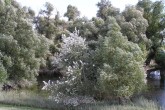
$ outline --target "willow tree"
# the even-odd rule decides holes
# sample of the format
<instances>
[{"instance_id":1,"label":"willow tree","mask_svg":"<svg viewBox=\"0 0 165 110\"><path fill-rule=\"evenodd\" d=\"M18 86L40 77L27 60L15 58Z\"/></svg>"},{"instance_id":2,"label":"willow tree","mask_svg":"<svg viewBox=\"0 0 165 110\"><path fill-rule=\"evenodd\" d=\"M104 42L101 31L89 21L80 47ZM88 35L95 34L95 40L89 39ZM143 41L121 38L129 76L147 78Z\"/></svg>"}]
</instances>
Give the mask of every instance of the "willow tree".
<instances>
[{"instance_id":1,"label":"willow tree","mask_svg":"<svg viewBox=\"0 0 165 110\"><path fill-rule=\"evenodd\" d=\"M120 26L117 23L116 19L113 17L108 17L106 22L108 22L109 28L104 39L100 42L100 45L97 51L101 59L100 58L100 63L102 63L102 65L100 65L100 69L98 69L99 74L100 72L100 77L98 78L101 89L100 90L108 96L109 95L125 97L130 96L142 90L143 86L143 80L144 76L143 75L144 71L142 66L143 64L143 52L142 52L140 47L135 43L128 41L127 37L122 35Z\"/></svg>"},{"instance_id":2,"label":"willow tree","mask_svg":"<svg viewBox=\"0 0 165 110\"><path fill-rule=\"evenodd\" d=\"M125 37L126 35L128 39L128 40L134 43L136 43L140 46L144 53L146 53L146 46L147 48L150 44L152 42L148 39L146 35L146 31L148 27L148 22L143 16L143 12L137 9L135 8L137 7L131 6L127 6L124 11L123 11L121 16L125 19L124 20L118 21L121 27L121 31Z\"/></svg>"},{"instance_id":3,"label":"willow tree","mask_svg":"<svg viewBox=\"0 0 165 110\"><path fill-rule=\"evenodd\" d=\"M67 11L64 15L64 17L67 17L70 22L71 20L74 21L79 15L80 17L80 11L78 11L77 7L70 5L69 6L68 4Z\"/></svg>"},{"instance_id":4,"label":"willow tree","mask_svg":"<svg viewBox=\"0 0 165 110\"><path fill-rule=\"evenodd\" d=\"M36 29L37 30L39 34L44 35L46 38L51 39L55 38L55 35L57 28L55 24L55 20L51 18L52 14L52 13L54 9L53 5L48 2L46 2L44 6L45 6L45 9L41 9L37 17L35 17L34 21Z\"/></svg>"},{"instance_id":5,"label":"willow tree","mask_svg":"<svg viewBox=\"0 0 165 110\"><path fill-rule=\"evenodd\" d=\"M151 59L155 59L159 53L160 46L161 47L162 47L164 40L164 35L165 21L164 17L165 17L164 9L164 5L163 1L157 1L153 2L150 0L140 0L137 4L137 8L138 6L139 10L143 10L144 15L143 15L145 19L147 19L149 25L146 31L146 37L152 41L152 43L150 47L148 48L149 50L146 62L147 65L151 64L150 63ZM163 59L162 60L163 62Z\"/></svg>"},{"instance_id":6,"label":"willow tree","mask_svg":"<svg viewBox=\"0 0 165 110\"><path fill-rule=\"evenodd\" d=\"M101 1L97 3L97 7L100 9L97 11L97 17L99 17L105 20L108 16L115 16L119 14L120 12L121 11L117 8L113 7L110 1L108 0L101 0Z\"/></svg>"},{"instance_id":7,"label":"willow tree","mask_svg":"<svg viewBox=\"0 0 165 110\"><path fill-rule=\"evenodd\" d=\"M13 0L9 0L7 3L6 0L0 0L0 24L1 28L0 31L0 59L1 70L0 77L4 77L1 79L13 80L17 82L18 80L18 82L22 80L33 81L35 80L37 75L38 75L38 71L41 65L45 65L45 57L47 53L48 47L48 43L46 39L44 37L40 36L34 31L32 22L33 22L34 15L34 11L25 7L22 8L17 2Z\"/></svg>"}]
</instances>

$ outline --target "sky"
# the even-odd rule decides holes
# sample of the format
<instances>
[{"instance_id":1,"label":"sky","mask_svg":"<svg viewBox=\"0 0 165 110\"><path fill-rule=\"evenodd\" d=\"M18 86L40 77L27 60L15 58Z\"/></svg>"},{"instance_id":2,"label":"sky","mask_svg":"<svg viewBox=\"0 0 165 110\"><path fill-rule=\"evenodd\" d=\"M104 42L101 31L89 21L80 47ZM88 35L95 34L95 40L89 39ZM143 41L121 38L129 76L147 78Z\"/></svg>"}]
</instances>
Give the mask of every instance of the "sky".
<instances>
[{"instance_id":1,"label":"sky","mask_svg":"<svg viewBox=\"0 0 165 110\"><path fill-rule=\"evenodd\" d=\"M95 16L96 16L97 11L98 9L96 5L99 1L102 1L100 0L15 0L18 2L23 6L27 6L32 8L36 13L44 6L45 2L49 2L54 5L55 10L53 14L55 14L57 9L60 13L60 16L63 17L63 14L67 11L67 7L70 3L72 6L76 6L81 13L81 17L85 16L90 19L91 18ZM137 0L108 0L111 1L112 5L118 8L120 8L120 10L123 10L124 9L126 5L134 5L139 1Z\"/></svg>"}]
</instances>

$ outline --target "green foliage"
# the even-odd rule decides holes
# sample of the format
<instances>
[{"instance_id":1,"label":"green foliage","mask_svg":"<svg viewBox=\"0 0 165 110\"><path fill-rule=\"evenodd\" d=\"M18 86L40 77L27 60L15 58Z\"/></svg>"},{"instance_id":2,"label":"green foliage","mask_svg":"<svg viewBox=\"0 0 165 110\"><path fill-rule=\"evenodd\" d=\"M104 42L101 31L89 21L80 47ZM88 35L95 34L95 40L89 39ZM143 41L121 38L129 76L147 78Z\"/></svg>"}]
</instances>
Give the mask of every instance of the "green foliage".
<instances>
[{"instance_id":1,"label":"green foliage","mask_svg":"<svg viewBox=\"0 0 165 110\"><path fill-rule=\"evenodd\" d=\"M68 5L67 10L67 11L64 15L64 17L68 17L69 22L70 21L73 20L74 21L80 14L80 13L77 8L77 7L70 5Z\"/></svg>"},{"instance_id":2,"label":"green foliage","mask_svg":"<svg viewBox=\"0 0 165 110\"><path fill-rule=\"evenodd\" d=\"M2 64L0 64L0 82L4 82L7 78L7 72Z\"/></svg>"},{"instance_id":3,"label":"green foliage","mask_svg":"<svg viewBox=\"0 0 165 110\"><path fill-rule=\"evenodd\" d=\"M161 1L157 1L153 2L149 0L141 0L137 3L137 8L138 6L139 10L143 10L143 15L146 20L147 18L148 24L149 25L146 31L146 37L151 40L152 43L151 46L148 47L149 52L148 53L147 59L146 60L146 64L149 65L152 58L153 59L157 56L155 56L160 47L162 47L164 36L164 31L163 33L165 26L165 21L164 16L165 18L164 7L164 3Z\"/></svg>"},{"instance_id":4,"label":"green foliage","mask_svg":"<svg viewBox=\"0 0 165 110\"><path fill-rule=\"evenodd\" d=\"M5 4L8 5L12 4L11 3L11 0L5 0Z\"/></svg>"},{"instance_id":5,"label":"green foliage","mask_svg":"<svg viewBox=\"0 0 165 110\"><path fill-rule=\"evenodd\" d=\"M142 59L143 54L141 50L137 44L132 43L128 41L126 37L122 36L119 25L117 24L115 19L111 17L108 17L109 21L111 21L109 25L112 27L107 33L107 38L106 36L103 42L103 43L100 47L99 52L102 58L102 62L103 64L99 71L100 71L100 77L99 81L100 81L101 92L105 92L105 94L109 95L122 96L122 97L134 95L132 94L139 92L143 87L143 74L144 72L142 68L143 58Z\"/></svg>"},{"instance_id":6,"label":"green foliage","mask_svg":"<svg viewBox=\"0 0 165 110\"><path fill-rule=\"evenodd\" d=\"M131 41L135 43L139 43L138 44L145 42L143 43L146 44L148 40L145 34L146 30L147 30L148 24L147 20L144 18L143 17L143 13L135 8L136 7L131 6L133 7L129 6L131 7L125 7L127 8L123 11L122 15L124 16L125 20L125 21L121 23L121 26L123 35L126 35L129 41Z\"/></svg>"},{"instance_id":7,"label":"green foliage","mask_svg":"<svg viewBox=\"0 0 165 110\"><path fill-rule=\"evenodd\" d=\"M45 6L46 10L43 10L43 12L49 16L50 16L52 12L54 9L53 5L51 3L47 2L46 1Z\"/></svg>"},{"instance_id":8,"label":"green foliage","mask_svg":"<svg viewBox=\"0 0 165 110\"><path fill-rule=\"evenodd\" d=\"M156 37L160 37L158 36L162 33L158 33L164 30L164 22L165 24L164 19L164 5L162 1L159 1L153 2L149 0L142 0L138 2L137 7L143 8L144 12L144 18L148 20L149 26L147 29L146 34L146 35L148 38L152 38L152 36Z\"/></svg>"},{"instance_id":9,"label":"green foliage","mask_svg":"<svg viewBox=\"0 0 165 110\"><path fill-rule=\"evenodd\" d=\"M46 2L45 5L44 9L41 9L38 15L38 16L35 17L34 21L35 27L39 34L43 35L47 38L51 40L57 40L58 33L59 33L63 30L60 28L63 28L63 26L65 23L64 21L60 20L60 16L58 11L56 15L54 16L56 17L51 17L53 16L52 14L54 10L53 5L48 2Z\"/></svg>"},{"instance_id":10,"label":"green foliage","mask_svg":"<svg viewBox=\"0 0 165 110\"><path fill-rule=\"evenodd\" d=\"M103 37L99 36L98 43L95 50L90 49L92 48L87 48L86 41L74 34L67 38L63 37L63 42L59 51L60 52L55 58L54 64L62 64L62 68L66 73L66 77L62 81L54 85L53 89L56 94L60 92L57 96L73 95L89 95L98 97L97 96L98 91L104 99L108 96L130 97L130 96L141 91L143 87L144 83L143 78L144 71L142 66L143 64L143 54L140 47L136 44L132 42L128 41L127 37L123 36L120 31L120 27L117 23L115 17L107 17L104 26L103 31L104 31L103 35L107 35ZM76 31L76 33L78 32L80 31Z\"/></svg>"},{"instance_id":11,"label":"green foliage","mask_svg":"<svg viewBox=\"0 0 165 110\"><path fill-rule=\"evenodd\" d=\"M15 1L11 1L11 5L7 6L3 4L4 3L0 4L0 14L3 15L0 19L0 27L1 25L0 34L0 46L1 58L0 56L1 62L1 68L2 77L4 77L4 79L13 80L17 82L18 80L18 82L24 79L27 80L35 80L39 69L41 64L44 64L45 60L44 59L48 51L48 42L41 36L40 36L33 30L32 17L27 9L25 8L20 7L18 3ZM2 75L5 74L7 75Z\"/></svg>"},{"instance_id":12,"label":"green foliage","mask_svg":"<svg viewBox=\"0 0 165 110\"><path fill-rule=\"evenodd\" d=\"M38 49L41 51L36 50L41 53L38 54L38 55L43 52L44 52L45 48L43 47L45 47L42 43L42 42L46 41L50 44L48 46L47 44L45 45L49 47L49 49L45 51L48 51L49 53L49 55L45 56L46 60L46 64L42 64L41 69L53 69L53 65L51 63L52 61L51 56L53 56L58 50L59 43L61 42L61 35L64 34L68 34L68 32L69 31L65 30L66 23L65 21L60 19L60 15L58 11L56 10L57 12L55 16L53 18L53 14L54 8L52 4L48 2L46 2L43 9L41 9L38 15L39 16L34 17L34 20L33 20L35 28L39 34L46 38L42 39L41 44L43 45L38 46ZM44 61L43 59L42 61Z\"/></svg>"},{"instance_id":13,"label":"green foliage","mask_svg":"<svg viewBox=\"0 0 165 110\"><path fill-rule=\"evenodd\" d=\"M161 50L159 49L156 54L155 56L155 60L158 65L164 68L165 66L165 54L164 50Z\"/></svg>"},{"instance_id":14,"label":"green foliage","mask_svg":"<svg viewBox=\"0 0 165 110\"><path fill-rule=\"evenodd\" d=\"M36 17L34 11L29 8L24 7L22 8L15 0L0 0L0 56L0 81L5 81L5 79L11 79L17 81L23 81L34 80L37 75L40 68L51 67L51 57L55 54L53 62L54 66L60 68L63 73L65 73L61 81L54 85L53 91L58 95L57 93L61 94L61 93L69 95L86 95L97 96L97 93L104 94L103 97L108 96L131 97L130 96L141 91L143 87L143 78L144 71L142 66L143 64L143 58L145 54L147 45L149 47L152 40L152 50L154 54L163 40L164 18L163 20L164 14L162 11L163 8L160 2L155 2L153 3L148 0L139 1L136 7L132 6L128 6L122 13L107 0L101 0L97 5L99 9L97 13L97 17L95 17L90 20L84 17L82 18L78 18L80 13L76 7L71 5L67 6L67 11L63 16L68 17L68 21L61 20L58 11L54 18L51 16L54 9L52 4L46 2L44 7ZM164 58L164 53L158 52L156 58L159 63Z\"/></svg>"},{"instance_id":15,"label":"green foliage","mask_svg":"<svg viewBox=\"0 0 165 110\"><path fill-rule=\"evenodd\" d=\"M97 6L99 9L97 13L97 16L105 20L108 16L115 16L119 15L120 10L117 8L113 7L110 1L108 0L100 0L102 1L98 2Z\"/></svg>"},{"instance_id":16,"label":"green foliage","mask_svg":"<svg viewBox=\"0 0 165 110\"><path fill-rule=\"evenodd\" d=\"M95 22L91 21L93 20L88 20L88 19L84 17L85 18L79 18L72 22L69 22L68 30L71 32L73 32L76 26L77 30L79 30L79 35L86 38L87 41L94 40L96 40L98 38L98 34L99 28L96 27Z\"/></svg>"}]
</instances>

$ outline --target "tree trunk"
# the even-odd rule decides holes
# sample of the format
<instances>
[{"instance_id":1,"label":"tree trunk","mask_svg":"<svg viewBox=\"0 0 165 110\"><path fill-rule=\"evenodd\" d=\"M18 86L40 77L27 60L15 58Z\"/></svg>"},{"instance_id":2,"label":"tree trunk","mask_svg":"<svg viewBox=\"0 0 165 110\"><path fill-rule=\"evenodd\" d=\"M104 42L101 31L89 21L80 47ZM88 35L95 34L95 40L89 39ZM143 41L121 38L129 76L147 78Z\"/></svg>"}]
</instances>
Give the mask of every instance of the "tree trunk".
<instances>
[{"instance_id":1,"label":"tree trunk","mask_svg":"<svg viewBox=\"0 0 165 110\"><path fill-rule=\"evenodd\" d=\"M164 69L161 69L160 72L160 87L163 88L164 86L164 81L165 77L164 79L165 71Z\"/></svg>"}]
</instances>

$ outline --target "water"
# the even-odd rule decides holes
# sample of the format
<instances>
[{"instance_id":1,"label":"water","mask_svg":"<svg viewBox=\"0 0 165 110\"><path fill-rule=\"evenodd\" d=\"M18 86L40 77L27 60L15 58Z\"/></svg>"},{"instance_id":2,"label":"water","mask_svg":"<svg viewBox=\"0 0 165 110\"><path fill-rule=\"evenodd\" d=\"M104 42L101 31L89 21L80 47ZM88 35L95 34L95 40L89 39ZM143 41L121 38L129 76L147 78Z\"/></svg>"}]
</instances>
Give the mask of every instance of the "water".
<instances>
[{"instance_id":1,"label":"water","mask_svg":"<svg viewBox=\"0 0 165 110\"><path fill-rule=\"evenodd\" d=\"M42 76L38 76L37 81L38 85L38 89L40 89L41 90L44 85L43 81L48 82L49 80L54 81L60 80L59 79L59 77L50 76L46 76L44 75Z\"/></svg>"},{"instance_id":2,"label":"water","mask_svg":"<svg viewBox=\"0 0 165 110\"><path fill-rule=\"evenodd\" d=\"M149 73L147 77L152 79L159 80L160 80L160 70L156 70L158 71L154 71L150 72L150 75Z\"/></svg>"},{"instance_id":3,"label":"water","mask_svg":"<svg viewBox=\"0 0 165 110\"><path fill-rule=\"evenodd\" d=\"M147 81L147 85L149 89L149 91L147 93L147 98L150 99L154 100L154 101L159 103L157 104L160 104L162 106L163 110L165 110L165 84L159 82L161 81L157 79L158 80L153 79L155 80L151 79L148 79Z\"/></svg>"}]
</instances>

